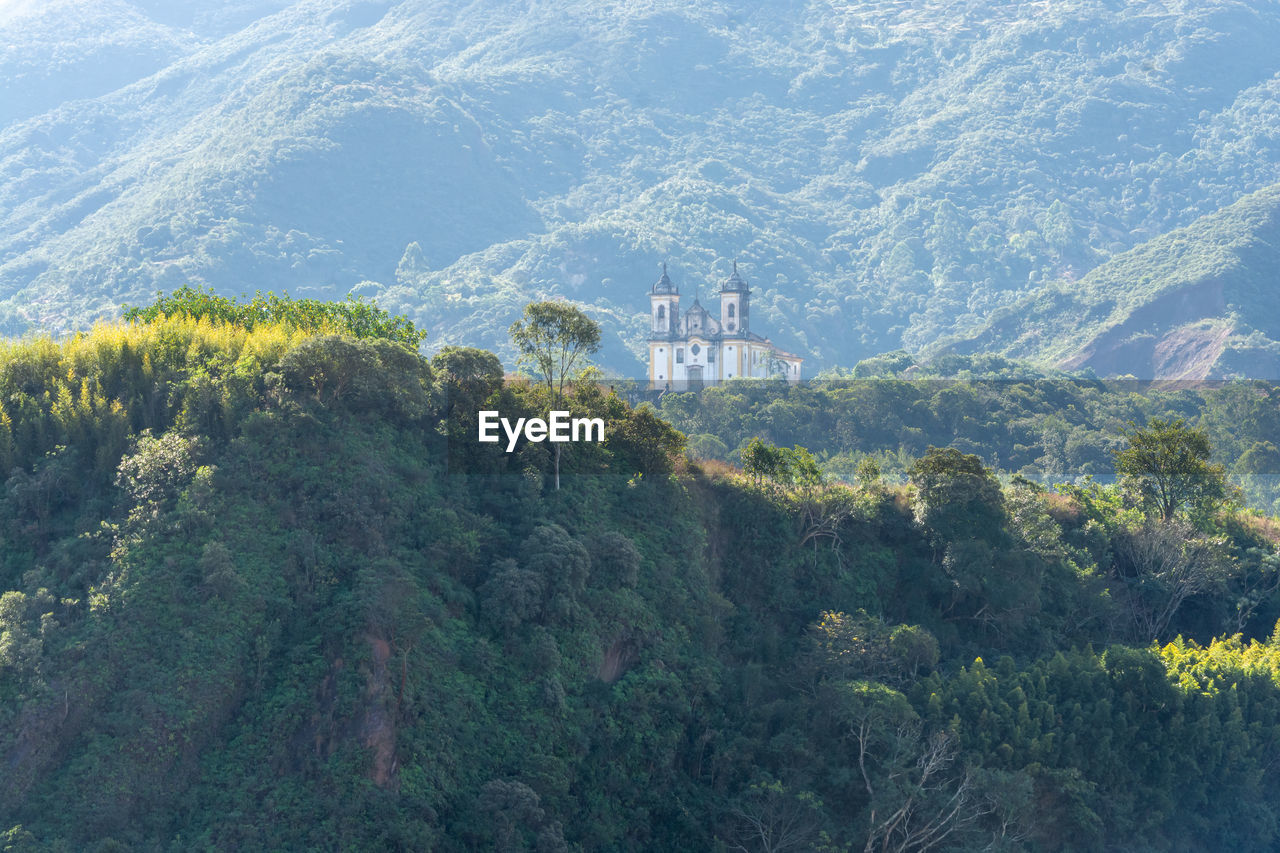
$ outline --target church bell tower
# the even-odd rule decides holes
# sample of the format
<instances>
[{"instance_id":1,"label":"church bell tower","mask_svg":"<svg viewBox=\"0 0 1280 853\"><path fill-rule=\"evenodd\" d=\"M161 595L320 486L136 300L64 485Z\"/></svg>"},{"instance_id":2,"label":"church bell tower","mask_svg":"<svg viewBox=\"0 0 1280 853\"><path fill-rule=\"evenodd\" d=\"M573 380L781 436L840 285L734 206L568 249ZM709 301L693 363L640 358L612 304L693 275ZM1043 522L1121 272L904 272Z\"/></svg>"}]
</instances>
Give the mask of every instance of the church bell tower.
<instances>
[{"instance_id":1,"label":"church bell tower","mask_svg":"<svg viewBox=\"0 0 1280 853\"><path fill-rule=\"evenodd\" d=\"M651 288L650 296L651 306L651 333L649 339L649 381L652 387L659 388L671 387L676 371L675 355L677 338L681 333L679 318L679 293L669 277L664 262L662 276Z\"/></svg>"},{"instance_id":2,"label":"church bell tower","mask_svg":"<svg viewBox=\"0 0 1280 853\"><path fill-rule=\"evenodd\" d=\"M738 272L736 261L733 261L733 273L722 285L720 292L721 327L724 337L745 337L749 330L749 288Z\"/></svg>"},{"instance_id":3,"label":"church bell tower","mask_svg":"<svg viewBox=\"0 0 1280 853\"><path fill-rule=\"evenodd\" d=\"M652 286L650 295L652 324L651 338L670 338L678 334L679 304L679 296L678 291L667 274L666 264L664 262L662 277Z\"/></svg>"}]
</instances>

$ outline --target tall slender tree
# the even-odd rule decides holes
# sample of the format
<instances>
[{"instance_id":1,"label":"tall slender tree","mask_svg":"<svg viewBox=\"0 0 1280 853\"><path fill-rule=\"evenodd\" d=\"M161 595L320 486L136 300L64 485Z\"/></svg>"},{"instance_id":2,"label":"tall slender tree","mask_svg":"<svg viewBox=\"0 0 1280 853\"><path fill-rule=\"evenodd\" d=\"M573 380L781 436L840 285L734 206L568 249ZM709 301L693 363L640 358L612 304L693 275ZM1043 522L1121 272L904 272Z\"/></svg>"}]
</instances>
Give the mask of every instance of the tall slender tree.
<instances>
[{"instance_id":1,"label":"tall slender tree","mask_svg":"<svg viewBox=\"0 0 1280 853\"><path fill-rule=\"evenodd\" d=\"M589 365L588 358L600 348L601 327L575 306L563 301L532 303L526 306L520 319L510 326L509 333L520 354L520 362L532 368L538 381L545 385L554 405L563 402L565 384ZM559 490L562 443L554 443L555 489Z\"/></svg>"},{"instance_id":2,"label":"tall slender tree","mask_svg":"<svg viewBox=\"0 0 1280 853\"><path fill-rule=\"evenodd\" d=\"M564 301L532 303L526 306L521 318L510 326L509 333L520 354L520 361L532 367L539 381L543 382L557 401L562 400L565 383L587 365L587 359L600 348L601 327L576 307Z\"/></svg>"}]
</instances>

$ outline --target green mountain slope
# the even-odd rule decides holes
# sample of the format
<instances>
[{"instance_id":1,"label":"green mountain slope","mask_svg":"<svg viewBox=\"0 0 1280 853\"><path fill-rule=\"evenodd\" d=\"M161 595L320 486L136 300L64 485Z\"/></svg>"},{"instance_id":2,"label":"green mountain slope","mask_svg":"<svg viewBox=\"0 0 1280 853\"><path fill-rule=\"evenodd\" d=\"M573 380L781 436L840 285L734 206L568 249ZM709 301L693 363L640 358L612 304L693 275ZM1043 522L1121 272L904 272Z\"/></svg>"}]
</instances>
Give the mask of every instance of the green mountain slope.
<instances>
[{"instance_id":1,"label":"green mountain slope","mask_svg":"<svg viewBox=\"0 0 1280 853\"><path fill-rule=\"evenodd\" d=\"M1143 378L1280 377L1280 214L1280 185L1256 192L1226 208L1109 260L1077 282L1052 284L1012 308L998 312L985 330L954 348L963 352L997 351L1065 369L1090 368L1103 377L1127 374Z\"/></svg>"},{"instance_id":2,"label":"green mountain slope","mask_svg":"<svg viewBox=\"0 0 1280 853\"><path fill-rule=\"evenodd\" d=\"M1091 486L1051 495L1024 483L1003 488L973 455L933 450L911 468L911 489L891 489L871 476L857 489L689 463L671 427L592 384L575 388L568 406L606 420L606 442L567 449L557 492L545 444L510 452L471 440L480 406L517 418L545 410L539 389L503 385L501 364L487 352L454 348L426 361L401 342L404 324L368 324L359 308L275 303L276 312L233 312L253 328L177 313L66 340L9 343L0 354L0 460L11 471L0 497L0 843L18 850L700 850L778 842L854 849L904 834L945 832L962 849L1274 849L1280 802L1272 758L1280 741L1280 645L1266 637L1280 612L1275 521L1228 511L1153 521L1116 490Z\"/></svg>"},{"instance_id":3,"label":"green mountain slope","mask_svg":"<svg viewBox=\"0 0 1280 853\"><path fill-rule=\"evenodd\" d=\"M431 333L430 347L457 341L505 348L504 330L528 298L555 293L591 305L607 324L605 362L623 373L636 373L645 289L665 259L687 293L714 284L736 257L756 290L757 325L820 368L904 346L914 351L981 326L990 313L1062 274L1082 274L1103 260L1280 179L1277 59L1280 13L1270 3L1108 4L1075 0L1051 6L945 2L914 4L643 2L244 2L209 11L194 3L118 3L81 22L78 4L11 4L0 22L0 62L9 90L0 132L0 320L9 331L75 326L188 281L228 293L269 289L329 298L356 289L413 318ZM110 35L82 39L86 27Z\"/></svg>"}]
</instances>

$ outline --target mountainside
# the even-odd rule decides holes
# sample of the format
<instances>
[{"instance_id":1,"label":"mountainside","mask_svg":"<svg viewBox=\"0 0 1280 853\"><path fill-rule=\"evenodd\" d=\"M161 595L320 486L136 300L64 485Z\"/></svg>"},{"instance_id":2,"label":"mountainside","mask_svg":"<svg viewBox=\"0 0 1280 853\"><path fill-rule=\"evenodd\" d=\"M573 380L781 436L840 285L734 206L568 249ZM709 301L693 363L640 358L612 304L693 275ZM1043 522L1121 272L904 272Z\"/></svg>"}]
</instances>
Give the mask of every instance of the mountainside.
<instances>
[{"instance_id":1,"label":"mountainside","mask_svg":"<svg viewBox=\"0 0 1280 853\"><path fill-rule=\"evenodd\" d=\"M1090 368L1102 376L1128 375L1196 379L1237 376L1280 377L1280 188L1272 185L1229 206L1109 260L1075 283L1055 283L1009 308L1000 310L983 332L951 347L960 352L998 352L1064 369Z\"/></svg>"},{"instance_id":2,"label":"mountainside","mask_svg":"<svg viewBox=\"0 0 1280 853\"><path fill-rule=\"evenodd\" d=\"M331 298L356 288L429 330L428 347L456 341L503 348L505 328L528 298L557 293L593 306L607 327L604 362L622 373L637 373L645 292L665 259L685 292L712 285L736 257L756 291L756 325L817 368L970 331L1044 281L1077 277L1107 258L1279 180L1280 10L1273 3L1237 2L892 3L776 2L761 7L697 0L509 2L318 0L234 3L210 12L203 4L113 1L99 4L10 2L0 9L0 317L7 331L75 326L188 281L235 293L265 289Z\"/></svg>"},{"instance_id":3,"label":"mountainside","mask_svg":"<svg viewBox=\"0 0 1280 853\"><path fill-rule=\"evenodd\" d=\"M575 383L564 406L606 422L605 442L566 448L558 490L547 445L524 442L514 453L473 441L479 407L527 418L547 411L542 388L506 383L492 353L450 347L428 361L413 350L414 328L361 307L284 300L245 306L188 298L184 304L58 342L32 338L0 350L0 538L0 848L26 851L273 850L529 851L777 849L912 849L908 840L943 836L954 850L1275 850L1280 824L1280 633L1278 525L1202 491L1179 492L1176 516L1164 519L1135 491L1089 484L1052 493L1021 480L1004 487L976 456L933 448L911 462L905 489L860 466L858 488L824 482L806 451L756 446L771 465L746 472L685 458L683 435L593 383ZM1053 388L1009 392L1030 413L1053 403ZM905 383L882 382L875 390L918 410ZM1170 421L1167 434L1195 437Z\"/></svg>"}]
</instances>

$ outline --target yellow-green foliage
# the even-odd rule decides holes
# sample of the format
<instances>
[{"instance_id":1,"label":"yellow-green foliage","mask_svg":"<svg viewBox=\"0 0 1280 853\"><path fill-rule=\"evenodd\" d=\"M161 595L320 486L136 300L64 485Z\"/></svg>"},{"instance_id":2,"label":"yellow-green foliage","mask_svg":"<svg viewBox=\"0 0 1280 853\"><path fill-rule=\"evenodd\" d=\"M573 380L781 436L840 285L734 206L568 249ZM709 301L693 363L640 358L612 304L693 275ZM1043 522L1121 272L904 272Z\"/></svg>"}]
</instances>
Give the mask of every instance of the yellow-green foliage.
<instances>
[{"instance_id":1,"label":"yellow-green foliage","mask_svg":"<svg viewBox=\"0 0 1280 853\"><path fill-rule=\"evenodd\" d=\"M1171 679L1185 692L1215 696L1224 691L1233 692L1244 687L1245 682L1256 682L1273 688L1280 687L1280 645L1275 638L1270 642L1251 641L1245 644L1239 634L1233 637L1215 639L1206 647L1180 638L1160 649Z\"/></svg>"},{"instance_id":2,"label":"yellow-green foliage","mask_svg":"<svg viewBox=\"0 0 1280 853\"><path fill-rule=\"evenodd\" d=\"M144 323L106 322L61 341L43 337L0 343L0 462L6 471L15 466L26 467L61 444L92 448L97 465L109 465L117 458L130 433L149 428L159 430L176 422L194 426L214 415L227 415L235 400L257 391L263 372L304 339L333 330L303 330L281 324L265 324L249 329L236 325L179 315Z\"/></svg>"}]
</instances>

